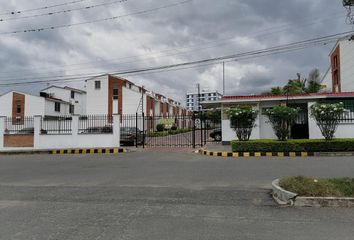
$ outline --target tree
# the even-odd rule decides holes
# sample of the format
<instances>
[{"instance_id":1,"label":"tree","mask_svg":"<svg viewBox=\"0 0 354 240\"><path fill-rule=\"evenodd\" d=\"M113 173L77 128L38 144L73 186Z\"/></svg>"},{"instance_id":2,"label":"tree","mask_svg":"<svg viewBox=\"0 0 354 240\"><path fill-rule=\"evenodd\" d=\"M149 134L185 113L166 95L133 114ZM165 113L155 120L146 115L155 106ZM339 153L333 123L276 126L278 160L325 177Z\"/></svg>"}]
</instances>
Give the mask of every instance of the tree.
<instances>
[{"instance_id":1,"label":"tree","mask_svg":"<svg viewBox=\"0 0 354 240\"><path fill-rule=\"evenodd\" d=\"M297 117L299 110L297 109L285 106L277 106L266 110L266 115L270 121L270 123L271 123L276 136L277 136L278 140L283 141L285 141L290 137L291 129Z\"/></svg>"},{"instance_id":2,"label":"tree","mask_svg":"<svg viewBox=\"0 0 354 240\"><path fill-rule=\"evenodd\" d=\"M321 103L317 103L311 106L311 117L315 119L318 126L319 127L322 134L325 138L327 140L332 140L336 131L341 118L345 110L344 105L341 101L340 103L327 104Z\"/></svg>"},{"instance_id":3,"label":"tree","mask_svg":"<svg viewBox=\"0 0 354 240\"><path fill-rule=\"evenodd\" d=\"M304 78L301 78L301 74L297 72L297 78L288 80L288 83L283 87L274 87L270 90L272 91L265 92L261 95L282 95L286 94L291 95L307 93L317 93L321 91L324 87L321 80L319 70L317 69L312 69L309 74L308 79Z\"/></svg>"},{"instance_id":4,"label":"tree","mask_svg":"<svg viewBox=\"0 0 354 240\"><path fill-rule=\"evenodd\" d=\"M236 134L237 137L239 141L248 141L250 138L252 131L255 126L255 119L256 121L258 115L258 111L253 109L251 106L242 106L228 111L227 114L230 120L230 126L235 130Z\"/></svg>"},{"instance_id":5,"label":"tree","mask_svg":"<svg viewBox=\"0 0 354 240\"><path fill-rule=\"evenodd\" d=\"M321 91L324 87L322 84L322 79L320 78L320 74L318 69L313 69L309 74L306 91L308 93L317 93Z\"/></svg>"}]
</instances>

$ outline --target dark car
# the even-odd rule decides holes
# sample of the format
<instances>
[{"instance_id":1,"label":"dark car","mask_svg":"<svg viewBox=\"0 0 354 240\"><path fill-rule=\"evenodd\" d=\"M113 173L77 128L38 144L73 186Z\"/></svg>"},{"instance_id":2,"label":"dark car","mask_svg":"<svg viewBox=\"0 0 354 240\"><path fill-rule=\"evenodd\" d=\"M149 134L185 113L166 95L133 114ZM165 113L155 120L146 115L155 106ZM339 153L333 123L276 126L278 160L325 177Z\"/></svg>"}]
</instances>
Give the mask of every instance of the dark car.
<instances>
[{"instance_id":1,"label":"dark car","mask_svg":"<svg viewBox=\"0 0 354 240\"><path fill-rule=\"evenodd\" d=\"M112 126L105 126L101 127L90 127L82 131L81 134L106 134L113 133L113 129Z\"/></svg>"},{"instance_id":2,"label":"dark car","mask_svg":"<svg viewBox=\"0 0 354 240\"><path fill-rule=\"evenodd\" d=\"M210 134L210 137L214 139L214 141L218 141L218 142L222 141L222 133L221 128L216 128L218 129L214 129Z\"/></svg>"},{"instance_id":3,"label":"dark car","mask_svg":"<svg viewBox=\"0 0 354 240\"><path fill-rule=\"evenodd\" d=\"M142 145L144 140L144 133L140 129L133 127L121 127L120 130L120 140L121 144L128 145L133 145L133 146L137 144L140 145Z\"/></svg>"}]
</instances>

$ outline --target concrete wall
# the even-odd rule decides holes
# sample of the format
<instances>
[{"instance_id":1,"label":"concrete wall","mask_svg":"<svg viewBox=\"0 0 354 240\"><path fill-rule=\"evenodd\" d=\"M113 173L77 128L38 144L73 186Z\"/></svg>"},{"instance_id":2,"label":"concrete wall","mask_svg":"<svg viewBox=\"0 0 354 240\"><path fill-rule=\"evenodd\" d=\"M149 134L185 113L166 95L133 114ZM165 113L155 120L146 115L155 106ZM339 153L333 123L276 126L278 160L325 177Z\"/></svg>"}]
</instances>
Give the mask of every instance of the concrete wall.
<instances>
[{"instance_id":1,"label":"concrete wall","mask_svg":"<svg viewBox=\"0 0 354 240\"><path fill-rule=\"evenodd\" d=\"M86 96L86 113L90 115L101 115L108 114L108 76L103 76L87 81L86 88L87 95ZM95 89L95 81L101 81L101 89Z\"/></svg>"},{"instance_id":2,"label":"concrete wall","mask_svg":"<svg viewBox=\"0 0 354 240\"><path fill-rule=\"evenodd\" d=\"M52 149L75 148L95 148L120 147L120 119L119 115L113 115L113 134L78 134L78 125L79 117L75 114L72 121L72 134L52 135L42 134L40 133L41 125L41 116L35 116L35 122L34 145L34 149Z\"/></svg>"},{"instance_id":3,"label":"concrete wall","mask_svg":"<svg viewBox=\"0 0 354 240\"><path fill-rule=\"evenodd\" d=\"M25 95L25 116L44 115L45 113L45 99L41 97L33 96L29 95Z\"/></svg>"},{"instance_id":4,"label":"concrete wall","mask_svg":"<svg viewBox=\"0 0 354 240\"><path fill-rule=\"evenodd\" d=\"M342 41L340 44L340 59L341 79L341 88L342 92L345 92L354 91L354 41Z\"/></svg>"}]
</instances>

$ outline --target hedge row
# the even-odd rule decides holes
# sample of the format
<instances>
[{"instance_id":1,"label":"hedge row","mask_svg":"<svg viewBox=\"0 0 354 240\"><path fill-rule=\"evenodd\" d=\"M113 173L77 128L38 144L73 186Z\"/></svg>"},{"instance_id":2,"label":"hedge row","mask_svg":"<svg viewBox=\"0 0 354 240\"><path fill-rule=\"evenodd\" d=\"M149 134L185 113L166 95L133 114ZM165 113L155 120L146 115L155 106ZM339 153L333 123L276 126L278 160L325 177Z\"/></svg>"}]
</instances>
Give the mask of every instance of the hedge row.
<instances>
[{"instance_id":1,"label":"hedge row","mask_svg":"<svg viewBox=\"0 0 354 240\"><path fill-rule=\"evenodd\" d=\"M270 140L262 140L240 141L232 141L231 144L233 152L354 152L354 139L335 139L330 141L322 140L290 140L286 141Z\"/></svg>"},{"instance_id":2,"label":"hedge row","mask_svg":"<svg viewBox=\"0 0 354 240\"><path fill-rule=\"evenodd\" d=\"M152 132L148 133L148 136L151 137L163 137L171 135L175 135L183 133L186 133L192 131L189 129L179 129L175 130L172 130L160 132L159 131L157 132Z\"/></svg>"}]
</instances>

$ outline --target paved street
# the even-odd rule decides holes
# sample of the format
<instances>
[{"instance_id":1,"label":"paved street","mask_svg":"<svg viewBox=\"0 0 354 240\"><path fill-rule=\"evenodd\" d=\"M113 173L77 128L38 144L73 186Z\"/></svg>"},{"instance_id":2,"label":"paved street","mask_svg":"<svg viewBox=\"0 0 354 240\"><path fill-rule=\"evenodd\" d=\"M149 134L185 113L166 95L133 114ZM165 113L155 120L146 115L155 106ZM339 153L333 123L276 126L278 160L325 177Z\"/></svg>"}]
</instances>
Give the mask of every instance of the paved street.
<instances>
[{"instance_id":1,"label":"paved street","mask_svg":"<svg viewBox=\"0 0 354 240\"><path fill-rule=\"evenodd\" d=\"M290 208L276 206L269 195L271 181L278 177L289 175L300 175L327 177L354 176L354 158L348 158L272 158L256 158L238 159L210 158L190 153L160 152L136 152L117 156L109 155L26 155L8 156L0 155L0 239L8 240L17 239L142 239L247 239L354 239L354 209L306 208Z\"/></svg>"}]
</instances>

